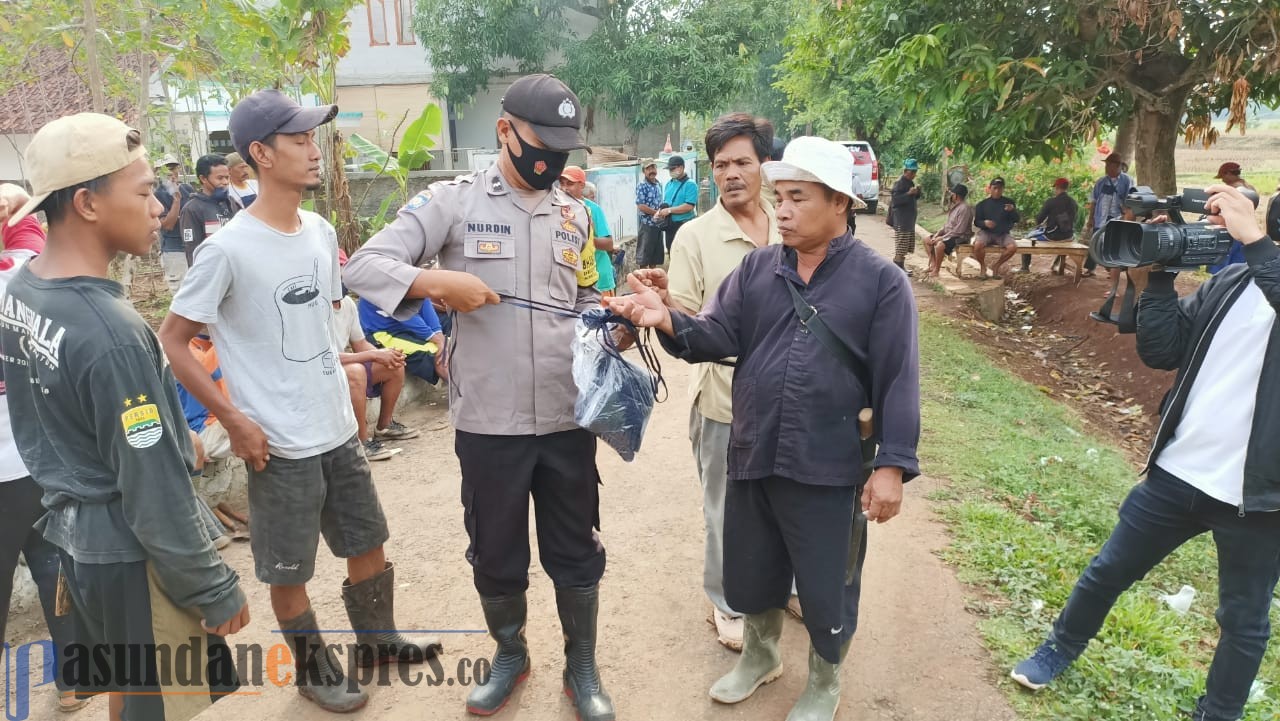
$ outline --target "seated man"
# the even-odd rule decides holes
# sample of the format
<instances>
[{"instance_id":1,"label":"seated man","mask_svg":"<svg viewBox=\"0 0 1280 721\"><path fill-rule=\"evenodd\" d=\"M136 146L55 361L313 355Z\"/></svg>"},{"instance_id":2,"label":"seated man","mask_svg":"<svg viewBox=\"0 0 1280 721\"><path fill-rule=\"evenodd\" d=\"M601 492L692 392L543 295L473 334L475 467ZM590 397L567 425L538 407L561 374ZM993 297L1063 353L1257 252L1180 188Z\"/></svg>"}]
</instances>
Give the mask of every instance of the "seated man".
<instances>
[{"instance_id":1,"label":"seated man","mask_svg":"<svg viewBox=\"0 0 1280 721\"><path fill-rule=\"evenodd\" d=\"M393 420L394 408L405 383L405 353L391 348L376 348L366 340L355 301L347 295L339 301L334 303L334 312L332 318L334 335L339 345L339 360L347 377L354 412L356 416L358 437L363 445L367 459L373 461L389 459L400 450L387 448L382 441L416 438L420 432ZM366 412L367 399L381 397L377 426L371 435L368 428Z\"/></svg>"},{"instance_id":2,"label":"seated man","mask_svg":"<svg viewBox=\"0 0 1280 721\"><path fill-rule=\"evenodd\" d=\"M204 467L209 461L234 458L229 437L225 429L215 416L179 382L175 382L177 392L190 433L194 451L194 475L201 475ZM190 352L198 359L223 394L227 394L226 386L211 339L204 333L193 338L189 345ZM196 500L201 519L215 547L220 550L230 544L231 540L225 533L225 529L204 499L197 492Z\"/></svg>"},{"instance_id":3,"label":"seated man","mask_svg":"<svg viewBox=\"0 0 1280 721\"><path fill-rule=\"evenodd\" d=\"M1078 211L1078 206L1074 199L1067 193L1071 182L1063 176L1055 180L1053 187L1053 195L1046 200L1035 219L1036 225L1043 228L1045 239L1051 241L1071 241L1074 237L1074 226ZM1030 272L1031 255L1023 253L1021 271ZM1065 262L1065 256L1057 256L1053 264L1055 271L1059 264Z\"/></svg>"},{"instance_id":4,"label":"seated man","mask_svg":"<svg viewBox=\"0 0 1280 721\"><path fill-rule=\"evenodd\" d=\"M434 385L440 380L448 381L448 369L445 348L446 338L439 315L431 303L423 303L419 313L403 322L395 319L362 297L357 304L359 322L366 334L366 338L376 347L397 350L404 355L406 371Z\"/></svg>"},{"instance_id":5,"label":"seated man","mask_svg":"<svg viewBox=\"0 0 1280 721\"><path fill-rule=\"evenodd\" d=\"M944 255L952 254L956 246L969 243L973 233L974 217L973 207L967 203L968 187L963 184L957 184L951 192L955 200L953 206L949 211L945 225L941 230L925 239L924 243L930 258L928 277L937 278Z\"/></svg>"},{"instance_id":6,"label":"seated man","mask_svg":"<svg viewBox=\"0 0 1280 721\"><path fill-rule=\"evenodd\" d=\"M1017 252L1017 245L1010 231L1021 218L1012 200L1003 197L1005 183L1003 178L995 177L988 186L989 197L980 202L976 207L974 225L977 229L973 250L973 256L980 266L980 278L985 280L987 276L986 255L986 247L993 246L1001 249L1000 256L992 268L991 279L1000 279L1004 264Z\"/></svg>"},{"instance_id":7,"label":"seated man","mask_svg":"<svg viewBox=\"0 0 1280 721\"><path fill-rule=\"evenodd\" d=\"M215 416L179 382L176 386L188 426L195 436L197 450L203 452L197 453L196 462L200 467L208 460L233 458L230 439L226 431ZM226 384L221 371L216 352L208 335L202 334L193 338L189 344L190 351L200 362L224 396L227 396Z\"/></svg>"}]
</instances>

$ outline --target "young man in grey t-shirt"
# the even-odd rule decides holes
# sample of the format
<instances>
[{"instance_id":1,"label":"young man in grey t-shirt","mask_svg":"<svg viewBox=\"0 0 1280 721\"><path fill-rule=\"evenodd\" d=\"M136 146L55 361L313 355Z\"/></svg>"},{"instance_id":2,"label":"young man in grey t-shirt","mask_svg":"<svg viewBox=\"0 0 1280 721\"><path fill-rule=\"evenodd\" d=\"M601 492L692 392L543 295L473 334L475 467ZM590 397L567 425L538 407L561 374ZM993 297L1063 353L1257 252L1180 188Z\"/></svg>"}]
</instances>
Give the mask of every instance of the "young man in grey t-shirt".
<instances>
[{"instance_id":1,"label":"young man in grey t-shirt","mask_svg":"<svg viewBox=\"0 0 1280 721\"><path fill-rule=\"evenodd\" d=\"M321 151L315 141L315 128L336 116L337 106L303 108L276 90L253 93L233 109L229 123L233 144L259 174L259 198L198 248L194 262L162 326L161 338L179 381L223 422L235 453L248 462L253 551L257 578L270 585L273 611L295 652L298 692L328 711L347 712L363 707L369 697L355 684L345 682L340 663L322 639L305 585L313 576L318 536L322 535L333 553L347 561L348 578L341 590L356 639L356 661L363 667L389 662L421 663L441 650L432 638L407 638L393 629L394 567L385 560L383 545L390 536L360 441L331 325L332 303L342 297L335 230L324 218L300 209L302 193L320 186ZM230 398L225 399L187 345L205 324L216 345Z\"/></svg>"}]
</instances>

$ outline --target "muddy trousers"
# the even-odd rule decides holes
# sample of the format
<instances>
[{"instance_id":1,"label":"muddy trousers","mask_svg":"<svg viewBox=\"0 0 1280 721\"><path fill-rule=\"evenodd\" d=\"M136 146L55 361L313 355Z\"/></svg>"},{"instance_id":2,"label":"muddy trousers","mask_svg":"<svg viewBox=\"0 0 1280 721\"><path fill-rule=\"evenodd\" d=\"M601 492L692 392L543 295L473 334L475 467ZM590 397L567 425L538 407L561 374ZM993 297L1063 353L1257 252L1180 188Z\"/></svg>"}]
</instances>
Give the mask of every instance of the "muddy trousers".
<instances>
[{"instance_id":1,"label":"muddy trousers","mask_svg":"<svg viewBox=\"0 0 1280 721\"><path fill-rule=\"evenodd\" d=\"M461 464L464 523L469 539L467 558L473 568L474 584L481 596L489 597L518 595L527 589L531 553L528 540L529 501L532 496L541 564L556 588L596 586L603 574L606 557L599 535L599 475L595 466L596 436L582 429L539 436L500 436L455 432L455 451Z\"/></svg>"},{"instance_id":2,"label":"muddy trousers","mask_svg":"<svg viewBox=\"0 0 1280 721\"><path fill-rule=\"evenodd\" d=\"M1241 517L1238 509L1212 498L1155 465L1145 481L1135 486L1119 509L1119 522L1106 543L1083 573L1055 624L1050 638L1074 659L1098 632L1118 597L1162 560L1193 537L1212 531L1219 558L1219 595L1216 618L1222 632L1208 673L1206 693L1198 701L1194 719L1212 721L1234 721L1240 717L1267 647L1270 632L1269 609L1280 572L1280 513L1249 513Z\"/></svg>"},{"instance_id":3,"label":"muddy trousers","mask_svg":"<svg viewBox=\"0 0 1280 721\"><path fill-rule=\"evenodd\" d=\"M763 479L728 482L725 505L724 556L725 597L732 608L747 615L785 607L790 597L793 577L813 648L829 663L840 663L840 648L853 636L857 626L861 576L866 550L866 528L862 526L858 539L852 539L855 503L859 502L859 488L810 485L775 476ZM850 558L851 546L856 546L856 558Z\"/></svg>"}]
</instances>

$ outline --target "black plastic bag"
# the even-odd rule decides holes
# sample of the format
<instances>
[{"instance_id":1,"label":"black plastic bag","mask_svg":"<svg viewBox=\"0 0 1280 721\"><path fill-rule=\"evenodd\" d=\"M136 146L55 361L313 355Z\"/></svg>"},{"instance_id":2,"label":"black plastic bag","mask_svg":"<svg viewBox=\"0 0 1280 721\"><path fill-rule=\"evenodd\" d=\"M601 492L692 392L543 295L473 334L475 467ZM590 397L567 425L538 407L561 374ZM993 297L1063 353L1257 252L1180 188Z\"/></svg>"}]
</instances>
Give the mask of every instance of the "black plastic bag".
<instances>
[{"instance_id":1,"label":"black plastic bag","mask_svg":"<svg viewBox=\"0 0 1280 721\"><path fill-rule=\"evenodd\" d=\"M623 358L614 341L609 328L615 323L635 329L628 321L602 308L583 312L576 325L573 347L573 375L578 391L575 407L575 422L597 435L626 461L631 462L639 449L662 382L656 356L638 339L637 346L647 367L640 367Z\"/></svg>"}]
</instances>

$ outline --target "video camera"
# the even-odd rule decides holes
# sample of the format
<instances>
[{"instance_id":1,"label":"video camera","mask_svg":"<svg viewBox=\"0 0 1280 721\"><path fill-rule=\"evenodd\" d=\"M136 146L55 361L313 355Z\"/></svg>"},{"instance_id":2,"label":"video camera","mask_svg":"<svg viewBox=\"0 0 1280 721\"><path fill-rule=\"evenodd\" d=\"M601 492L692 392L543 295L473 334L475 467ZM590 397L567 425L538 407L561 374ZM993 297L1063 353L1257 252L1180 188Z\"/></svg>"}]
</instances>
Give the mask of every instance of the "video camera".
<instances>
[{"instance_id":1,"label":"video camera","mask_svg":"<svg viewBox=\"0 0 1280 721\"><path fill-rule=\"evenodd\" d=\"M1132 189L1123 202L1137 216L1150 216L1160 211L1167 211L1169 223L1147 223L1118 220L1108 221L1103 231L1092 238L1090 253L1100 265L1115 268L1132 268L1158 264L1169 270L1195 270L1202 266L1217 264L1225 260L1234 240L1224 227L1205 222L1186 223L1181 212L1208 215L1206 205L1209 195L1202 189L1184 189L1180 196L1158 197L1149 187L1139 186ZM1257 206L1259 199L1256 193L1241 187L1241 192Z\"/></svg>"}]
</instances>

